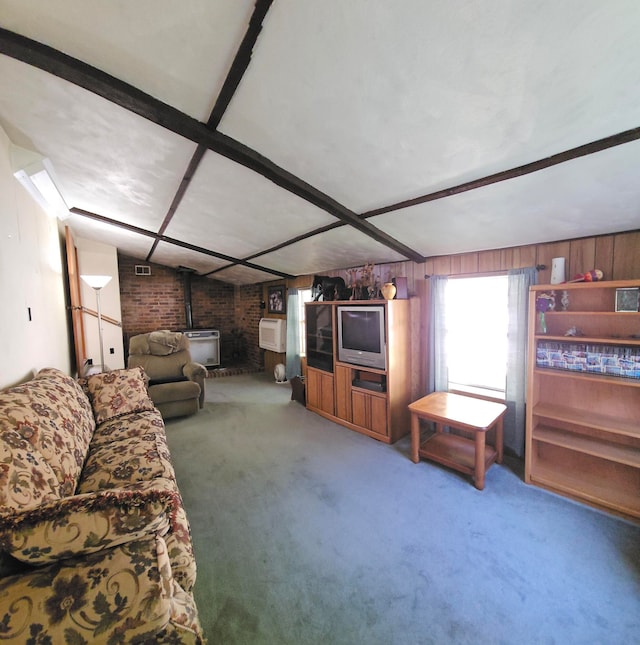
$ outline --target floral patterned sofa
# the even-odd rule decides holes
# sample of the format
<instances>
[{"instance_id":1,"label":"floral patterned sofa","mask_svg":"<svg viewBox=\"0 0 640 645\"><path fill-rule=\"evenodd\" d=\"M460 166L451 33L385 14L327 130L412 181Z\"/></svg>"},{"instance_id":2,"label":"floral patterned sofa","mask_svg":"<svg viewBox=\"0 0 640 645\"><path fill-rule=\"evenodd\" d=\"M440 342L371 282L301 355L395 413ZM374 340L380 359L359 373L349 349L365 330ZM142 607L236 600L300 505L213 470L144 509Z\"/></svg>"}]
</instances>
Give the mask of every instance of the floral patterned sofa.
<instances>
[{"instance_id":1,"label":"floral patterned sofa","mask_svg":"<svg viewBox=\"0 0 640 645\"><path fill-rule=\"evenodd\" d=\"M53 368L42 369L31 382L0 392L0 642L33 643L203 643L193 592L196 569L188 524L170 460L162 417L147 395L143 370L138 368L93 375L81 383Z\"/></svg>"}]
</instances>

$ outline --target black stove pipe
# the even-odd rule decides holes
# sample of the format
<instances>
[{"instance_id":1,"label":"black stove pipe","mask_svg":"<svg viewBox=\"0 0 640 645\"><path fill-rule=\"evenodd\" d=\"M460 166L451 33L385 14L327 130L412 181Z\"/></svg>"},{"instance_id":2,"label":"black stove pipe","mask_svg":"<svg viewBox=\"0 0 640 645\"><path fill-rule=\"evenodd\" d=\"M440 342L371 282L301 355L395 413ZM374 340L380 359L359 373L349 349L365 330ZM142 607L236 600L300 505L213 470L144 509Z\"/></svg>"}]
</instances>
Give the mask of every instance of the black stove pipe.
<instances>
[{"instance_id":1,"label":"black stove pipe","mask_svg":"<svg viewBox=\"0 0 640 645\"><path fill-rule=\"evenodd\" d=\"M191 289L191 278L194 270L187 267L180 266L177 270L179 274L182 274L183 280L185 311L186 330L193 329L192 296Z\"/></svg>"}]
</instances>

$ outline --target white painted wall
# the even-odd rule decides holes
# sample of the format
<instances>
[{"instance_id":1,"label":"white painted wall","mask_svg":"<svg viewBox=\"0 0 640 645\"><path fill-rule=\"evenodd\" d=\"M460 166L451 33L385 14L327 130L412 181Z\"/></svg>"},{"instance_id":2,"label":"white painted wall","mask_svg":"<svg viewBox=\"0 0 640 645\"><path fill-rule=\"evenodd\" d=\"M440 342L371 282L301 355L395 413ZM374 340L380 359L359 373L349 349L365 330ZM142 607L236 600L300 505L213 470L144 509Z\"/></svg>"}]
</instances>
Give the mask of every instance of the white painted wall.
<instances>
[{"instance_id":1,"label":"white painted wall","mask_svg":"<svg viewBox=\"0 0 640 645\"><path fill-rule=\"evenodd\" d=\"M14 177L11 169L10 140L0 126L0 389L30 379L34 372L44 367L55 367L69 374L71 367L70 338L66 308L63 266L62 239L57 220L47 215Z\"/></svg>"},{"instance_id":2,"label":"white painted wall","mask_svg":"<svg viewBox=\"0 0 640 645\"><path fill-rule=\"evenodd\" d=\"M115 247L82 238L75 238L79 271L80 275L86 274L109 275L113 278L100 292L101 314L121 322L121 314L117 251ZM124 357L122 327L102 320L104 361L109 369L120 369L124 367ZM100 365L100 354L98 320L95 316L84 313L84 326L87 357L92 359L94 365ZM83 306L97 312L96 291L81 280L81 298Z\"/></svg>"}]
</instances>

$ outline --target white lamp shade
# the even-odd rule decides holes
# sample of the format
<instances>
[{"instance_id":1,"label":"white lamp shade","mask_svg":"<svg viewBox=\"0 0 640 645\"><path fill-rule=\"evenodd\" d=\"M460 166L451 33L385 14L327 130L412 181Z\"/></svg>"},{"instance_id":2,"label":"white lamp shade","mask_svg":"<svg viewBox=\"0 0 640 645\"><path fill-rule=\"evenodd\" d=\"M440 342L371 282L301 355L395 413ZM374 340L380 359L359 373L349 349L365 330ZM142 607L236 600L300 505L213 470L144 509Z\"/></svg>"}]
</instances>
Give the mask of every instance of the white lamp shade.
<instances>
[{"instance_id":1,"label":"white lamp shade","mask_svg":"<svg viewBox=\"0 0 640 645\"><path fill-rule=\"evenodd\" d=\"M111 276L103 275L81 275L82 280L91 287L95 289L100 289L104 287L112 278Z\"/></svg>"}]
</instances>

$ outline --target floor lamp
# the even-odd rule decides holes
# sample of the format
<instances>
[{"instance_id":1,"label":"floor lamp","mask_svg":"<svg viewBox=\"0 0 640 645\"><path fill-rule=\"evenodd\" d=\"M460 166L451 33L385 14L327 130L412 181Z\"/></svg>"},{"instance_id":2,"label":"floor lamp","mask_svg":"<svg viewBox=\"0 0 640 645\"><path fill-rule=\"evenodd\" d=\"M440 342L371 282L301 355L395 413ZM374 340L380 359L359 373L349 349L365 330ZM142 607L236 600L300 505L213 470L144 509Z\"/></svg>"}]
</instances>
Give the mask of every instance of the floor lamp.
<instances>
[{"instance_id":1,"label":"floor lamp","mask_svg":"<svg viewBox=\"0 0 640 645\"><path fill-rule=\"evenodd\" d=\"M100 371L105 371L102 326L101 308L100 297L100 291L112 278L111 276L103 275L80 275L83 281L95 290L97 302L97 312L99 332L100 358Z\"/></svg>"}]
</instances>

